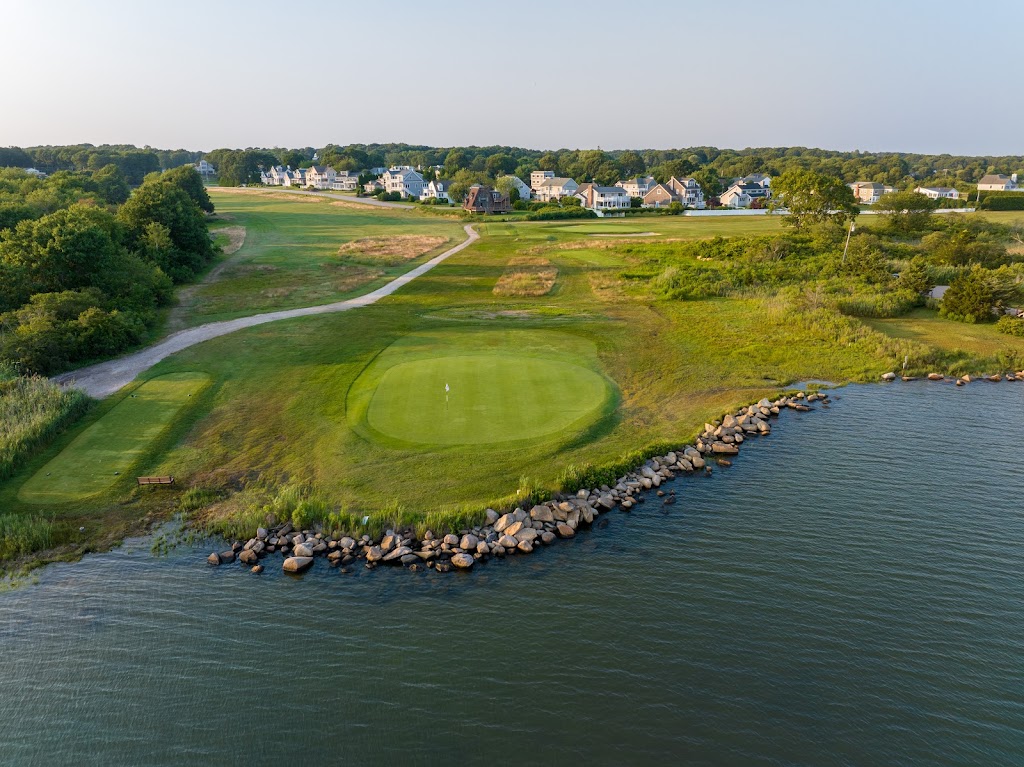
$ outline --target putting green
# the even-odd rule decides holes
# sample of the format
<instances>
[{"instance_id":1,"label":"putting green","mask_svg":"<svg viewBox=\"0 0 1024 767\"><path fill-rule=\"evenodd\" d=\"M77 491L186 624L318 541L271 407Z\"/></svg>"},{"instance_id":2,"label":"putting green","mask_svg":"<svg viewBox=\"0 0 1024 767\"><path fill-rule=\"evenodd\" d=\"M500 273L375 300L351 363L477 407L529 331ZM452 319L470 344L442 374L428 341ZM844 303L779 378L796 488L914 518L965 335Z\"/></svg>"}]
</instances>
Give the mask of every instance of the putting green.
<instances>
[{"instance_id":1,"label":"putting green","mask_svg":"<svg viewBox=\"0 0 1024 767\"><path fill-rule=\"evenodd\" d=\"M363 418L370 436L406 443L452 446L535 440L555 434L568 436L597 420L614 400L614 386L598 372L585 365L597 363L593 347L567 334L547 331L424 334L407 337L390 347L363 373L350 396L350 416Z\"/></svg>"},{"instance_id":2,"label":"putting green","mask_svg":"<svg viewBox=\"0 0 1024 767\"><path fill-rule=\"evenodd\" d=\"M85 430L23 485L18 494L20 500L30 503L60 503L82 499L107 490L142 456L156 438L168 428L176 417L189 403L189 399L203 390L210 383L210 377L203 373L174 373L155 378L146 382Z\"/></svg>"}]
</instances>

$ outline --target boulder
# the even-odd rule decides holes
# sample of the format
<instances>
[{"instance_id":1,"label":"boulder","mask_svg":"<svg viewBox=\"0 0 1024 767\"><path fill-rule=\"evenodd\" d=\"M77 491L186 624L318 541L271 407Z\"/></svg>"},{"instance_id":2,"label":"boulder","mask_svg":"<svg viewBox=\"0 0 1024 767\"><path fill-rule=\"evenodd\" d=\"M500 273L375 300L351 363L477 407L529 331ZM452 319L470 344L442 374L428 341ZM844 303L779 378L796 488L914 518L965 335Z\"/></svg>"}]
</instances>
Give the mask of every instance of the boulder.
<instances>
[{"instance_id":1,"label":"boulder","mask_svg":"<svg viewBox=\"0 0 1024 767\"><path fill-rule=\"evenodd\" d=\"M498 545L506 549L513 548L517 546L518 542L516 538L508 534L504 534L498 541Z\"/></svg>"},{"instance_id":2,"label":"boulder","mask_svg":"<svg viewBox=\"0 0 1024 767\"><path fill-rule=\"evenodd\" d=\"M485 525L494 525L500 517L495 510L487 508L485 512Z\"/></svg>"},{"instance_id":3,"label":"boulder","mask_svg":"<svg viewBox=\"0 0 1024 767\"><path fill-rule=\"evenodd\" d=\"M944 380L944 375L937 373L928 373L927 379L933 381L940 381Z\"/></svg>"},{"instance_id":4,"label":"boulder","mask_svg":"<svg viewBox=\"0 0 1024 767\"><path fill-rule=\"evenodd\" d=\"M392 533L384 536L381 542L380 547L383 552L387 553L397 548L400 544L400 538L396 534Z\"/></svg>"},{"instance_id":5,"label":"boulder","mask_svg":"<svg viewBox=\"0 0 1024 767\"><path fill-rule=\"evenodd\" d=\"M456 567L462 569L468 569L473 567L475 560L471 555L464 553L456 553L451 559L451 564Z\"/></svg>"},{"instance_id":6,"label":"boulder","mask_svg":"<svg viewBox=\"0 0 1024 767\"><path fill-rule=\"evenodd\" d=\"M524 521L516 521L503 530L508 535L512 536L516 536L525 526Z\"/></svg>"},{"instance_id":7,"label":"boulder","mask_svg":"<svg viewBox=\"0 0 1024 767\"><path fill-rule=\"evenodd\" d=\"M301 543L294 546L293 555L296 557L303 557L301 558L311 557L315 554L312 547L305 543Z\"/></svg>"},{"instance_id":8,"label":"boulder","mask_svg":"<svg viewBox=\"0 0 1024 767\"><path fill-rule=\"evenodd\" d=\"M575 533L574 529L565 523L557 523L556 530L558 535L563 538L569 538L574 537Z\"/></svg>"},{"instance_id":9,"label":"boulder","mask_svg":"<svg viewBox=\"0 0 1024 767\"><path fill-rule=\"evenodd\" d=\"M552 511L548 506L538 505L532 508L530 512L530 516L532 520L542 522L554 522L554 516Z\"/></svg>"},{"instance_id":10,"label":"boulder","mask_svg":"<svg viewBox=\"0 0 1024 767\"><path fill-rule=\"evenodd\" d=\"M468 552L475 550L479 542L478 536L471 534L464 534L460 541L459 547Z\"/></svg>"},{"instance_id":11,"label":"boulder","mask_svg":"<svg viewBox=\"0 0 1024 767\"><path fill-rule=\"evenodd\" d=\"M314 558L307 556L293 556L284 560L283 569L285 572L298 573L307 569L314 563Z\"/></svg>"},{"instance_id":12,"label":"boulder","mask_svg":"<svg viewBox=\"0 0 1024 767\"><path fill-rule=\"evenodd\" d=\"M614 509L616 503L613 497L608 494L602 494L598 500L598 504L608 510ZM660 485L661 477L655 476L656 477L652 480L656 486Z\"/></svg>"},{"instance_id":13,"label":"boulder","mask_svg":"<svg viewBox=\"0 0 1024 767\"><path fill-rule=\"evenodd\" d=\"M207 561L210 565L217 566L221 564L220 557L218 553L214 552L208 556Z\"/></svg>"},{"instance_id":14,"label":"boulder","mask_svg":"<svg viewBox=\"0 0 1024 767\"><path fill-rule=\"evenodd\" d=\"M897 377L894 372L889 372L882 374L881 378L885 381L895 381Z\"/></svg>"},{"instance_id":15,"label":"boulder","mask_svg":"<svg viewBox=\"0 0 1024 767\"><path fill-rule=\"evenodd\" d=\"M488 543L484 541L479 541L476 547L476 553L483 555L487 555L490 551L490 547Z\"/></svg>"},{"instance_id":16,"label":"boulder","mask_svg":"<svg viewBox=\"0 0 1024 767\"><path fill-rule=\"evenodd\" d=\"M727 444L723 442L716 442L712 444L712 452L716 454L735 455L739 453L739 449L734 445Z\"/></svg>"},{"instance_id":17,"label":"boulder","mask_svg":"<svg viewBox=\"0 0 1024 767\"><path fill-rule=\"evenodd\" d=\"M537 530L530 528L524 528L517 533L514 537L520 543L526 541L533 542L539 535Z\"/></svg>"},{"instance_id":18,"label":"boulder","mask_svg":"<svg viewBox=\"0 0 1024 767\"><path fill-rule=\"evenodd\" d=\"M259 527L256 534L257 539L262 540L266 540L268 536L268 532L267 528Z\"/></svg>"},{"instance_id":19,"label":"boulder","mask_svg":"<svg viewBox=\"0 0 1024 767\"><path fill-rule=\"evenodd\" d=\"M551 544L556 538L555 534L549 531L544 531L541 535L541 541L546 545Z\"/></svg>"},{"instance_id":20,"label":"boulder","mask_svg":"<svg viewBox=\"0 0 1024 767\"><path fill-rule=\"evenodd\" d=\"M356 545L356 541L352 538L347 536L342 538L338 541L338 545L344 549L353 549Z\"/></svg>"},{"instance_id":21,"label":"boulder","mask_svg":"<svg viewBox=\"0 0 1024 767\"><path fill-rule=\"evenodd\" d=\"M495 531L500 533L504 531L516 521L512 513L506 513L499 518L494 524Z\"/></svg>"},{"instance_id":22,"label":"boulder","mask_svg":"<svg viewBox=\"0 0 1024 767\"><path fill-rule=\"evenodd\" d=\"M520 551L524 553L531 553L533 550L533 544L529 541L522 541L518 543L516 548Z\"/></svg>"},{"instance_id":23,"label":"boulder","mask_svg":"<svg viewBox=\"0 0 1024 767\"><path fill-rule=\"evenodd\" d=\"M382 561L389 562L394 561L402 558L412 553L411 547L403 546L399 546L385 555Z\"/></svg>"},{"instance_id":24,"label":"boulder","mask_svg":"<svg viewBox=\"0 0 1024 767\"><path fill-rule=\"evenodd\" d=\"M452 533L446 534L443 539L443 543L447 544L452 547L458 546L460 541L460 537Z\"/></svg>"},{"instance_id":25,"label":"boulder","mask_svg":"<svg viewBox=\"0 0 1024 767\"><path fill-rule=\"evenodd\" d=\"M327 559L331 562L339 562L344 556L343 552L339 549L335 549L327 555Z\"/></svg>"},{"instance_id":26,"label":"boulder","mask_svg":"<svg viewBox=\"0 0 1024 767\"><path fill-rule=\"evenodd\" d=\"M232 550L227 550L219 553L220 562L226 564L231 563L235 561L235 552Z\"/></svg>"},{"instance_id":27,"label":"boulder","mask_svg":"<svg viewBox=\"0 0 1024 767\"><path fill-rule=\"evenodd\" d=\"M257 564L251 568L250 572L256 574L263 572L264 568L262 564Z\"/></svg>"},{"instance_id":28,"label":"boulder","mask_svg":"<svg viewBox=\"0 0 1024 767\"><path fill-rule=\"evenodd\" d=\"M384 554L379 546L374 546L366 551L366 560L371 563L379 561L383 558Z\"/></svg>"},{"instance_id":29,"label":"boulder","mask_svg":"<svg viewBox=\"0 0 1024 767\"><path fill-rule=\"evenodd\" d=\"M252 550L243 550L239 556L239 561L246 565L255 565L258 561L258 555Z\"/></svg>"}]
</instances>

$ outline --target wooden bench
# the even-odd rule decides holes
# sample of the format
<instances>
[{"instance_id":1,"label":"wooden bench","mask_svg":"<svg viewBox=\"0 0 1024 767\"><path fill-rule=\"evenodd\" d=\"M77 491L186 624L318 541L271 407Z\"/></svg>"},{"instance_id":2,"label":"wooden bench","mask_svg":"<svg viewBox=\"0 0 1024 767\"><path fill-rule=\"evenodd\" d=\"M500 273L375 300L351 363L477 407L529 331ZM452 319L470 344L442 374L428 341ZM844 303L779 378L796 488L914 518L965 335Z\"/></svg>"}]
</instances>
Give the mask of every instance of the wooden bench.
<instances>
[{"instance_id":1,"label":"wooden bench","mask_svg":"<svg viewBox=\"0 0 1024 767\"><path fill-rule=\"evenodd\" d=\"M174 478L170 476L147 476L143 477L141 476L136 478L139 486L148 485L174 485Z\"/></svg>"}]
</instances>

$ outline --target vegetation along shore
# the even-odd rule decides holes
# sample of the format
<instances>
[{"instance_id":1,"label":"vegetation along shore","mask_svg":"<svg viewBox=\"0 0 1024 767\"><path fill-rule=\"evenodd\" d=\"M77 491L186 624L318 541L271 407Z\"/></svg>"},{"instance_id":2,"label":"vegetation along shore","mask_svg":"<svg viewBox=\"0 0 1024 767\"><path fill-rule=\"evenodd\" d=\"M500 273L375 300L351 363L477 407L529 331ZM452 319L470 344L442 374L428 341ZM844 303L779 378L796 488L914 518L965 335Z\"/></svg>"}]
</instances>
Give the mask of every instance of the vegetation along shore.
<instances>
[{"instance_id":1,"label":"vegetation along shore","mask_svg":"<svg viewBox=\"0 0 1024 767\"><path fill-rule=\"evenodd\" d=\"M986 376L1014 382L1024 367L1022 213L995 210L934 216L935 206L895 195L879 215L858 218L844 186L782 168L773 187L789 199L790 214L707 219L658 213L647 219L531 220L529 210L484 217L435 206L385 207L271 190L205 187L190 169L128 179L114 169L57 171L42 179L2 170L0 354L5 366L0 377L0 560L6 572L101 549L180 514L188 528L238 544L217 548L217 561L273 553L331 555L340 568L386 561L441 569L546 544L612 509L671 502L655 478L713 467L771 422L773 408L816 407L817 395L779 398L796 381L847 383L934 376L963 386ZM47 379L152 343L170 331L359 299L414 271L418 276L380 301L343 314L312 313L237 330L168 355L117 392L96 401ZM424 274L415 270L463 241L470 222L480 237ZM818 184L844 205L815 208ZM147 476L174 478L174 485L138 485ZM103 269L89 269L94 251L104 253ZM723 176L734 168L719 154Z\"/></svg>"}]
</instances>

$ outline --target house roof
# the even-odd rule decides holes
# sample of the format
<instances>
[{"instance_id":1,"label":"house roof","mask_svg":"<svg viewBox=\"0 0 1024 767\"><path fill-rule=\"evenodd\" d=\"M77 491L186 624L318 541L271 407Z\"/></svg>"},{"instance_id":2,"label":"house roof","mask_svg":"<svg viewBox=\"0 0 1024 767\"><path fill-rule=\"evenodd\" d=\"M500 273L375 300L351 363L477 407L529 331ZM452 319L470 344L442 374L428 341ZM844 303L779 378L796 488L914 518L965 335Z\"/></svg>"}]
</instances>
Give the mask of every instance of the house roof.
<instances>
[{"instance_id":1,"label":"house roof","mask_svg":"<svg viewBox=\"0 0 1024 767\"><path fill-rule=\"evenodd\" d=\"M954 188L946 187L918 187L918 189L925 191L930 191L940 193L946 193L951 191L955 191Z\"/></svg>"},{"instance_id":2,"label":"house roof","mask_svg":"<svg viewBox=\"0 0 1024 767\"><path fill-rule=\"evenodd\" d=\"M673 191L664 184L657 183L650 187L648 191L644 196L646 197L656 193L660 190L671 197L674 196Z\"/></svg>"},{"instance_id":3,"label":"house roof","mask_svg":"<svg viewBox=\"0 0 1024 767\"><path fill-rule=\"evenodd\" d=\"M575 183L573 179L561 177L551 177L546 179L539 186L558 187L562 187L570 183Z\"/></svg>"},{"instance_id":4,"label":"house roof","mask_svg":"<svg viewBox=\"0 0 1024 767\"><path fill-rule=\"evenodd\" d=\"M313 165L308 170L318 174L322 174L327 172L330 168L325 166L321 166Z\"/></svg>"},{"instance_id":5,"label":"house roof","mask_svg":"<svg viewBox=\"0 0 1024 767\"><path fill-rule=\"evenodd\" d=\"M594 186L595 191L604 194L625 195L626 193L623 188L616 186Z\"/></svg>"},{"instance_id":6,"label":"house roof","mask_svg":"<svg viewBox=\"0 0 1024 767\"><path fill-rule=\"evenodd\" d=\"M987 174L980 179L979 184L1005 184L1011 180L1009 176L1002 174Z\"/></svg>"}]
</instances>

